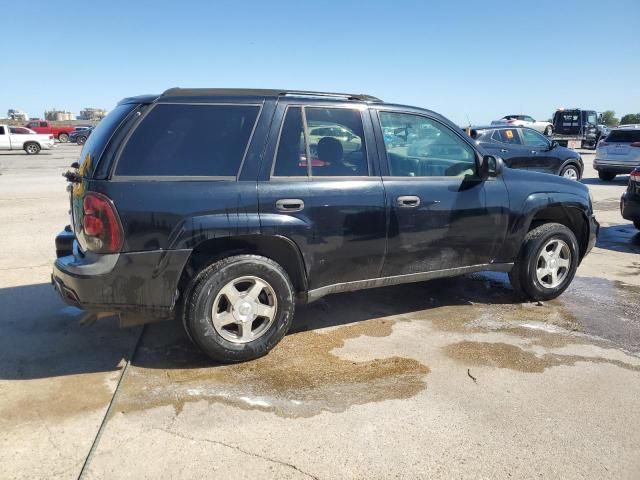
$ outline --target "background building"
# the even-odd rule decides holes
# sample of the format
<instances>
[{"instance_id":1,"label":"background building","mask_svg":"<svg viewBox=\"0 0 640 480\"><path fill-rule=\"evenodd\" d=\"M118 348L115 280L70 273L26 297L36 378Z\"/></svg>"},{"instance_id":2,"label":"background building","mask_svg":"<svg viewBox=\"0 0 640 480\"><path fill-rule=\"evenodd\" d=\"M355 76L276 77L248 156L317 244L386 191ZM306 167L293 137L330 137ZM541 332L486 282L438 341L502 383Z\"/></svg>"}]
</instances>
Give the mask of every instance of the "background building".
<instances>
[{"instance_id":1,"label":"background building","mask_svg":"<svg viewBox=\"0 0 640 480\"><path fill-rule=\"evenodd\" d=\"M17 109L8 109L7 116L8 119L16 121L25 122L28 120L28 114L25 112L21 110Z\"/></svg>"},{"instance_id":2,"label":"background building","mask_svg":"<svg viewBox=\"0 0 640 480\"><path fill-rule=\"evenodd\" d=\"M49 111L45 111L45 119L49 121L67 121L74 120L75 116L71 112L65 111L61 111L54 109Z\"/></svg>"},{"instance_id":3,"label":"background building","mask_svg":"<svg viewBox=\"0 0 640 480\"><path fill-rule=\"evenodd\" d=\"M80 111L80 115L78 117L79 120L98 121L105 117L107 113L106 109L94 108L90 108L88 107Z\"/></svg>"}]
</instances>

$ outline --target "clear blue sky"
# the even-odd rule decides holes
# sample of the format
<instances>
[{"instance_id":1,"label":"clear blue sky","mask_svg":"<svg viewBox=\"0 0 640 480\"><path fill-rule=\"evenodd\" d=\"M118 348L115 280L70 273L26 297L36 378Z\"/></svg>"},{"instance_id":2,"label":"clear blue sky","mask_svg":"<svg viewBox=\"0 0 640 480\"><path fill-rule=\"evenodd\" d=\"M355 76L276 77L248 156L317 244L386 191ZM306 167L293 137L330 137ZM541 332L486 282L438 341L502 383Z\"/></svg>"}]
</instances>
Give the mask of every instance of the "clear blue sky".
<instances>
[{"instance_id":1,"label":"clear blue sky","mask_svg":"<svg viewBox=\"0 0 640 480\"><path fill-rule=\"evenodd\" d=\"M371 93L387 101L416 105L436 110L458 123L483 123L506 114L525 113L546 120L558 106L576 106L615 110L618 116L640 111L640 0L588 1L519 0L511 1L450 1L434 2L390 0L361 2L331 1L162 1L109 0L92 2L13 1L1 0L4 52L0 55L0 116L9 108L21 108L35 117L51 106L76 112L86 106L111 108L122 96L160 92L169 87L247 87L284 88Z\"/></svg>"}]
</instances>

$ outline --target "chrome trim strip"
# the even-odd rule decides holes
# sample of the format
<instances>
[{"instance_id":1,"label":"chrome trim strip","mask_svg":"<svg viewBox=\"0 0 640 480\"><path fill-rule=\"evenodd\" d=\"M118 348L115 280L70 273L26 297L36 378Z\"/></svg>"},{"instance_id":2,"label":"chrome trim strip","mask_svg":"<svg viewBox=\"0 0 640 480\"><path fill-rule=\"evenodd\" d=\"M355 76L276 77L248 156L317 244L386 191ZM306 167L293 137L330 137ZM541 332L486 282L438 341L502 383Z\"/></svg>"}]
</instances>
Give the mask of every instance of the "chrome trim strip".
<instances>
[{"instance_id":1,"label":"chrome trim strip","mask_svg":"<svg viewBox=\"0 0 640 480\"><path fill-rule=\"evenodd\" d=\"M402 284L429 280L446 277L450 277L464 274L485 271L509 272L513 266L513 263L496 263L492 264L483 264L424 272L384 277L334 284L307 291L306 300L312 302L330 294L372 288Z\"/></svg>"}]
</instances>

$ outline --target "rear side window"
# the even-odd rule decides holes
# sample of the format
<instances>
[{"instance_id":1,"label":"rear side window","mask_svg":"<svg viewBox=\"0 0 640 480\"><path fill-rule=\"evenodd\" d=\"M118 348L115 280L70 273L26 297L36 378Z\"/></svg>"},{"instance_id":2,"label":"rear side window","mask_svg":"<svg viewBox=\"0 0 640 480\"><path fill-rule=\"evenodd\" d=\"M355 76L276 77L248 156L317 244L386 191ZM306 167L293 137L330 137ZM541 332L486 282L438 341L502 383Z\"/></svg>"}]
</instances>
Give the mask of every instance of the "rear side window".
<instances>
[{"instance_id":1,"label":"rear side window","mask_svg":"<svg viewBox=\"0 0 640 480\"><path fill-rule=\"evenodd\" d=\"M495 130L491 138L495 141L507 144L521 145L521 141L516 129L504 129L500 130Z\"/></svg>"},{"instance_id":2,"label":"rear side window","mask_svg":"<svg viewBox=\"0 0 640 480\"><path fill-rule=\"evenodd\" d=\"M607 137L606 141L610 143L627 143L640 142L640 130L612 130Z\"/></svg>"},{"instance_id":3,"label":"rear side window","mask_svg":"<svg viewBox=\"0 0 640 480\"><path fill-rule=\"evenodd\" d=\"M291 177L310 176L315 177L368 176L368 168L364 132L361 114L359 110L347 108L297 107L288 107L280 134L273 173L277 177Z\"/></svg>"},{"instance_id":4,"label":"rear side window","mask_svg":"<svg viewBox=\"0 0 640 480\"><path fill-rule=\"evenodd\" d=\"M122 152L116 168L116 175L125 176L212 176L235 177L238 173L259 113L259 106L247 105L201 105L157 104L142 121L130 137ZM88 138L93 138L94 133Z\"/></svg>"}]
</instances>

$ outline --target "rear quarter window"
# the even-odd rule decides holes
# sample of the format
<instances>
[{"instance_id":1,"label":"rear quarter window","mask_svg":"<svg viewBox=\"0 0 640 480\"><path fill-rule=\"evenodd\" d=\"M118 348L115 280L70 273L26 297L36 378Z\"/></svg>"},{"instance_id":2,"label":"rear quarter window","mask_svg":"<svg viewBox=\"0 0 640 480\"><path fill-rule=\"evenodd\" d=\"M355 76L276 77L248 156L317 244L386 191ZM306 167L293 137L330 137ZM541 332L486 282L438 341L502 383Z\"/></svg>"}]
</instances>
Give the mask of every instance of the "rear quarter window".
<instances>
[{"instance_id":1,"label":"rear quarter window","mask_svg":"<svg viewBox=\"0 0 640 480\"><path fill-rule=\"evenodd\" d=\"M156 104L134 131L124 147L117 164L115 172L116 176L191 176L214 177L235 177L239 172L248 144L259 114L260 107L256 105L212 105Z\"/></svg>"},{"instance_id":2,"label":"rear quarter window","mask_svg":"<svg viewBox=\"0 0 640 480\"><path fill-rule=\"evenodd\" d=\"M112 110L92 131L83 147L80 157L81 161L81 166L80 171L85 176L91 176L107 145L114 132L132 110L138 106L134 104L121 104Z\"/></svg>"}]
</instances>

